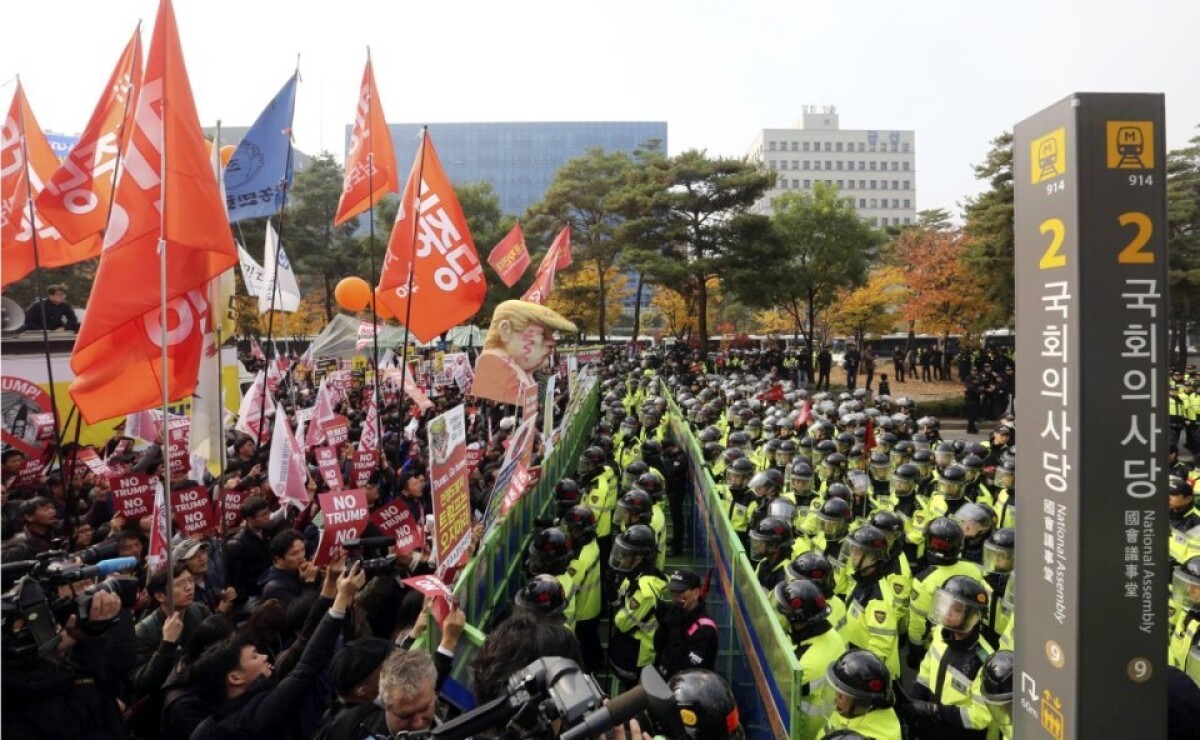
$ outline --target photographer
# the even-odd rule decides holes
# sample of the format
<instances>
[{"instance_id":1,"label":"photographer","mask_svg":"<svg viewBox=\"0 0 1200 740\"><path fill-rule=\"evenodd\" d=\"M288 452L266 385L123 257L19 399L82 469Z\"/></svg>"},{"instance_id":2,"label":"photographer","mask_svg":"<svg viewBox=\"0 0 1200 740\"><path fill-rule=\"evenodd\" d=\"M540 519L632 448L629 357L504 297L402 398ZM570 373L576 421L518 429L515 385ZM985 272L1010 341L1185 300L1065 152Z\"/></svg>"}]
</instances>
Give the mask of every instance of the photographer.
<instances>
[{"instance_id":1,"label":"photographer","mask_svg":"<svg viewBox=\"0 0 1200 740\"><path fill-rule=\"evenodd\" d=\"M20 618L12 619L6 613L3 640L3 701L0 713L5 738L51 740L107 740L127 737L114 690L120 679L115 664L126 662L118 653L129 648L117 634L110 641L108 631L121 628L122 599L114 593L99 591L92 596L86 619L81 622L75 615L70 616L59 632L57 649L48 655L32 650L20 650L25 638ZM60 586L56 601L72 597L71 586Z\"/></svg>"}]
</instances>

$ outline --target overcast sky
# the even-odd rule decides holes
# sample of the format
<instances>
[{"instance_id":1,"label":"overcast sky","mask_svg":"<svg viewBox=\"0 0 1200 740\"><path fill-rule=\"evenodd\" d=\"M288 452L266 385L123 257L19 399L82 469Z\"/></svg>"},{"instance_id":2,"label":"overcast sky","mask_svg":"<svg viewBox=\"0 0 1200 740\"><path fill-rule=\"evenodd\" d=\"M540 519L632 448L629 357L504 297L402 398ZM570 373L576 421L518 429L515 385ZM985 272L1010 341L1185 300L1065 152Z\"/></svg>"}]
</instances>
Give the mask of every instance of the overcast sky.
<instances>
[{"instance_id":1,"label":"overcast sky","mask_svg":"<svg viewBox=\"0 0 1200 740\"><path fill-rule=\"evenodd\" d=\"M249 125L290 74L299 52L302 77L294 129L298 148L311 153L327 148L342 158L344 126L352 117L367 46L371 46L382 103L389 121L667 120L671 153L698 147L715 154L743 155L758 129L792 126L806 103L838 106L843 128L916 130L917 207L955 209L964 196L980 190L970 167L983 159L993 136L1073 91L1164 92L1167 96L1167 146L1177 149L1196 133L1200 117L1200 2L1194 0L943 0L807 2L695 1L520 2L377 0L174 0L185 57L202 124ZM140 17L147 49L158 0L6 0L0 10L0 95L7 111L13 76L20 73L36 116L46 130L80 132L118 55Z\"/></svg>"}]
</instances>

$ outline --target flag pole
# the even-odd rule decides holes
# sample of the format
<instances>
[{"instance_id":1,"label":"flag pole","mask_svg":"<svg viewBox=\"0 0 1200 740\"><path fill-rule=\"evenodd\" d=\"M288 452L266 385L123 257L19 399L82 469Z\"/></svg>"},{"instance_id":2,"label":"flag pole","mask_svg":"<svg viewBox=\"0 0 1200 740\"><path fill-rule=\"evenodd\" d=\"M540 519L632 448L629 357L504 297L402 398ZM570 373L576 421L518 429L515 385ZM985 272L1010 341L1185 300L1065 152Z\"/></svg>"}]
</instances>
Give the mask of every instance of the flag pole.
<instances>
[{"instance_id":1,"label":"flag pole","mask_svg":"<svg viewBox=\"0 0 1200 740\"><path fill-rule=\"evenodd\" d=\"M375 290L378 281L375 260L375 236L373 176L374 168L373 155L374 141L371 139L367 152L369 223L369 240L368 247L371 278L370 283L370 301L372 328L372 357L373 375L372 392L376 409L376 428L375 433L378 459L382 460L381 401L379 389L379 375L380 377L378 338L379 328ZM368 90L368 104L367 121L369 127L373 119L372 112L374 101L372 91L375 85L371 84ZM371 67L370 47L367 46L368 67ZM374 82L373 66L371 68L371 82ZM390 132L383 133L390 136ZM376 135L372 130L371 135Z\"/></svg>"},{"instance_id":2,"label":"flag pole","mask_svg":"<svg viewBox=\"0 0 1200 740\"><path fill-rule=\"evenodd\" d=\"M169 386L169 351L167 326L168 246L165 230L166 213L168 207L167 194L167 148L163 139L161 147L160 164L160 235L159 239L160 315L160 334L161 362L160 375L162 390L162 443L161 447L164 470L163 478L163 508L165 523L164 533L167 576L167 616L174 614L172 526L171 497ZM165 95L161 100L163 121L167 120L167 99Z\"/></svg>"},{"instance_id":3,"label":"flag pole","mask_svg":"<svg viewBox=\"0 0 1200 740\"><path fill-rule=\"evenodd\" d=\"M272 345L273 355L277 354L272 343L273 333L273 322L276 296L279 290L279 259L288 198L288 188L287 173L291 171L294 151L291 132L289 127L288 138L287 159L284 179L279 184L282 194L282 199L278 219L278 226L274 248L272 278L269 287L271 294L269 301L267 344ZM256 443L256 452L262 447L266 394L270 392L267 380L268 370L264 367L264 383L263 392L260 397L259 422ZM267 228L270 228L270 218L267 217ZM298 68L299 60L298 56L296 74L299 74ZM268 362L278 360L273 356Z\"/></svg>"},{"instance_id":4,"label":"flag pole","mask_svg":"<svg viewBox=\"0 0 1200 740\"><path fill-rule=\"evenodd\" d=\"M413 284L416 257L415 248L419 218L420 188L423 181L423 171L428 130L427 125L422 127L421 138L419 146L418 174L417 183L417 205L412 208L412 236L410 246L410 255L409 270L407 282L407 300L405 310L404 326L405 330L402 351L401 366L400 403L404 404L405 392L405 382L408 376L407 360L410 331L409 327L414 299ZM408 204L401 203L401 207L408 207Z\"/></svg>"},{"instance_id":5,"label":"flag pole","mask_svg":"<svg viewBox=\"0 0 1200 740\"><path fill-rule=\"evenodd\" d=\"M29 159L27 137L25 129L25 96L20 84L20 78L18 74L16 78L18 97L18 123L25 170L25 179L27 203L27 215L29 220L34 260L34 278L41 318L41 331L49 391L51 399L55 440L59 439L60 421L47 327L46 302L47 298L42 283L37 228L35 218L34 196L32 188L31 167ZM58 452L60 446L52 453L58 458L61 466L62 458Z\"/></svg>"}]
</instances>

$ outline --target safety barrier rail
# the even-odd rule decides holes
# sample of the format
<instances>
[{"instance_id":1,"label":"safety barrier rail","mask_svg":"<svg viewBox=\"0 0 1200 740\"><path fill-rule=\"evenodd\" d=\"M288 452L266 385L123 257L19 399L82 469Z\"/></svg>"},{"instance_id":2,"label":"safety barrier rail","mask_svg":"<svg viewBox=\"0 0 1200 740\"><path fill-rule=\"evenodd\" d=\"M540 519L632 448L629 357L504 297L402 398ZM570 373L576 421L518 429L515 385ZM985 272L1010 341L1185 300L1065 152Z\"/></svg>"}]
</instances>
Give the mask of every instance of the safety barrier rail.
<instances>
[{"instance_id":1,"label":"safety barrier rail","mask_svg":"<svg viewBox=\"0 0 1200 740\"><path fill-rule=\"evenodd\" d=\"M716 574L712 584L722 598L710 598L707 603L708 611L720 627L722 650L715 669L728 680L738 701L742 722L748 737L792 738L798 740L810 736L808 720L794 713L800 705L801 671L788 636L784 631L766 594L759 584L743 546L733 529L726 509L702 456L700 444L672 398L668 396L672 431L689 460L689 485L694 511L691 520L691 532L696 552L697 568L706 567Z\"/></svg>"}]
</instances>

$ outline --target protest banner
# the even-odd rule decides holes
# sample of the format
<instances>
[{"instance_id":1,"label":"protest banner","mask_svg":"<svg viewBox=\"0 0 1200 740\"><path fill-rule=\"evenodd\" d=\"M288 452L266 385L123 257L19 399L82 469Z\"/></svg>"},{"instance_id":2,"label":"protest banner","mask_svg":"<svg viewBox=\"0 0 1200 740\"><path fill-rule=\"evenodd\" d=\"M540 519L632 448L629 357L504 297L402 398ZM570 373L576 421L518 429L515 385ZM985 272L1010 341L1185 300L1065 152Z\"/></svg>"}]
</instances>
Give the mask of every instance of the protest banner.
<instances>
[{"instance_id":1,"label":"protest banner","mask_svg":"<svg viewBox=\"0 0 1200 740\"><path fill-rule=\"evenodd\" d=\"M16 489L41 485L41 477L46 464L40 458L32 457L25 460L11 484L11 488Z\"/></svg>"},{"instance_id":2,"label":"protest banner","mask_svg":"<svg viewBox=\"0 0 1200 740\"><path fill-rule=\"evenodd\" d=\"M350 425L349 421L345 416L338 414L334 414L331 419L319 421L325 434L327 444L334 447L344 444L348 441Z\"/></svg>"},{"instance_id":3,"label":"protest banner","mask_svg":"<svg viewBox=\"0 0 1200 740\"><path fill-rule=\"evenodd\" d=\"M199 485L171 490L172 510L176 521L185 536L190 537L196 534L204 532L212 527L215 523L212 504L204 486Z\"/></svg>"},{"instance_id":4,"label":"protest banner","mask_svg":"<svg viewBox=\"0 0 1200 740\"><path fill-rule=\"evenodd\" d=\"M313 562L316 566L326 566L334 557L344 552L343 545L348 540L357 539L368 521L369 513L365 491L359 490L336 491L318 495L323 521L323 526Z\"/></svg>"},{"instance_id":5,"label":"protest banner","mask_svg":"<svg viewBox=\"0 0 1200 740\"><path fill-rule=\"evenodd\" d=\"M343 487L342 475L340 467L337 450L331 446L322 446L314 449L314 453L320 473L330 491L340 491Z\"/></svg>"},{"instance_id":6,"label":"protest banner","mask_svg":"<svg viewBox=\"0 0 1200 740\"><path fill-rule=\"evenodd\" d=\"M227 530L237 527L242 522L242 516L240 508L244 500L247 496L247 492L233 488L227 488L223 491L219 515L223 527Z\"/></svg>"},{"instance_id":7,"label":"protest banner","mask_svg":"<svg viewBox=\"0 0 1200 740\"><path fill-rule=\"evenodd\" d=\"M397 555L407 555L424 548L425 544L423 531L414 521L410 510L403 502L395 501L377 510L370 515L370 521L386 536L395 538Z\"/></svg>"},{"instance_id":8,"label":"protest banner","mask_svg":"<svg viewBox=\"0 0 1200 740\"><path fill-rule=\"evenodd\" d=\"M87 468L88 471L97 476L103 476L108 474L108 468L100 458L96 450L92 448L85 448L78 451L76 455L76 460Z\"/></svg>"},{"instance_id":9,"label":"protest banner","mask_svg":"<svg viewBox=\"0 0 1200 740\"><path fill-rule=\"evenodd\" d=\"M138 519L150 515L152 510L155 485L155 479L148 473L130 473L125 475L110 477L109 481L111 492L114 498L114 512L129 521Z\"/></svg>"},{"instance_id":10,"label":"protest banner","mask_svg":"<svg viewBox=\"0 0 1200 740\"><path fill-rule=\"evenodd\" d=\"M504 499L508 494L510 486L518 471L527 469L531 456L534 438L536 434L536 419L528 419L521 424L510 438L494 487L489 498L484 518L485 529L490 531L491 528L500 517Z\"/></svg>"},{"instance_id":11,"label":"protest banner","mask_svg":"<svg viewBox=\"0 0 1200 740\"><path fill-rule=\"evenodd\" d=\"M432 481L431 486L436 526L434 531L436 549L440 553L437 574L441 577L450 569L459 565L466 556L470 541L471 517L466 458L464 405L460 405L433 419L429 424L428 433Z\"/></svg>"}]
</instances>

